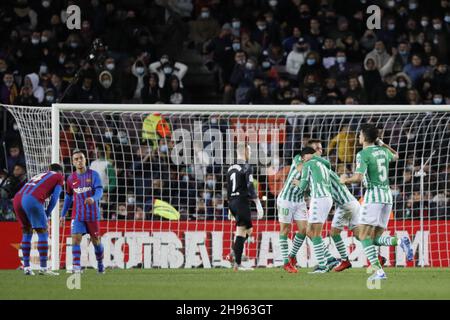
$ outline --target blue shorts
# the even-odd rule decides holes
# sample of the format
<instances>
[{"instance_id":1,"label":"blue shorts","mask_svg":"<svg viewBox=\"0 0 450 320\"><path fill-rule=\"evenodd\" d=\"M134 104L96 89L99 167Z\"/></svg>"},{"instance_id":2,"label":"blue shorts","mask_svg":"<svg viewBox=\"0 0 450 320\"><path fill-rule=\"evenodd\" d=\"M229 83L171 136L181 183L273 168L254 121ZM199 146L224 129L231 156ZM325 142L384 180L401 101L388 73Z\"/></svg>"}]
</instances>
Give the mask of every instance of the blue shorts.
<instances>
[{"instance_id":1,"label":"blue shorts","mask_svg":"<svg viewBox=\"0 0 450 320\"><path fill-rule=\"evenodd\" d=\"M45 211L44 205L37 200L34 196L30 195L23 195L21 202L22 208L26 215L33 229L40 228L46 229L48 226L48 220Z\"/></svg>"},{"instance_id":2,"label":"blue shorts","mask_svg":"<svg viewBox=\"0 0 450 320\"><path fill-rule=\"evenodd\" d=\"M89 233L91 237L98 237L99 235L99 221L81 221L73 219L71 221L71 234L80 234L84 235Z\"/></svg>"}]
</instances>

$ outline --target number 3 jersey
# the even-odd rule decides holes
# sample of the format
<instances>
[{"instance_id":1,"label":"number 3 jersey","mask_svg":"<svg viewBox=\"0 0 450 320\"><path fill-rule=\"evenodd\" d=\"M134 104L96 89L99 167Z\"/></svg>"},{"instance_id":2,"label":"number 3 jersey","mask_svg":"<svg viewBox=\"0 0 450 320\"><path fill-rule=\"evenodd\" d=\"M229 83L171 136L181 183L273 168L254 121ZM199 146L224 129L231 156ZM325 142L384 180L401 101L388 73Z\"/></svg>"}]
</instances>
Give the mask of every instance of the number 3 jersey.
<instances>
[{"instance_id":1,"label":"number 3 jersey","mask_svg":"<svg viewBox=\"0 0 450 320\"><path fill-rule=\"evenodd\" d=\"M394 159L394 154L386 148L374 145L362 149L357 155L356 160L356 172L364 175L364 183L367 189L364 198L364 203L379 203L392 204L393 200L391 191L389 185L389 179L388 175L389 169L389 163Z\"/></svg>"},{"instance_id":2,"label":"number 3 jersey","mask_svg":"<svg viewBox=\"0 0 450 320\"><path fill-rule=\"evenodd\" d=\"M77 172L72 173L67 179L66 190L67 195L73 197L72 212L72 219L80 221L87 221L87 222L100 220L100 206L99 201L102 195L103 189L100 177L96 171L87 168L87 171L82 174L78 174ZM91 205L85 204L85 200L90 197L94 198L95 202Z\"/></svg>"}]
</instances>

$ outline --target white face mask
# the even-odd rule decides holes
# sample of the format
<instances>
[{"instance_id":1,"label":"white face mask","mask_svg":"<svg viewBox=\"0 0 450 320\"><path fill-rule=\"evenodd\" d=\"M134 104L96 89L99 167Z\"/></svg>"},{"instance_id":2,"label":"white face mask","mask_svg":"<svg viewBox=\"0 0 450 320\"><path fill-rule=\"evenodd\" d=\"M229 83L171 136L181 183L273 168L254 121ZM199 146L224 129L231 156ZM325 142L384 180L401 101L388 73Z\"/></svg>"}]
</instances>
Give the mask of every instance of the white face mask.
<instances>
[{"instance_id":1,"label":"white face mask","mask_svg":"<svg viewBox=\"0 0 450 320\"><path fill-rule=\"evenodd\" d=\"M241 25L240 21L235 21L233 22L232 23L232 27L235 29L239 29Z\"/></svg>"},{"instance_id":2,"label":"white face mask","mask_svg":"<svg viewBox=\"0 0 450 320\"><path fill-rule=\"evenodd\" d=\"M421 24L423 27L427 27L428 25L428 21L426 20L421 20Z\"/></svg>"},{"instance_id":3,"label":"white face mask","mask_svg":"<svg viewBox=\"0 0 450 320\"><path fill-rule=\"evenodd\" d=\"M160 152L163 153L167 153L168 151L168 146L166 145L161 145L160 148Z\"/></svg>"},{"instance_id":4,"label":"white face mask","mask_svg":"<svg viewBox=\"0 0 450 320\"><path fill-rule=\"evenodd\" d=\"M144 67L136 67L136 70L137 74L142 75L143 74L145 70Z\"/></svg>"},{"instance_id":5,"label":"white face mask","mask_svg":"<svg viewBox=\"0 0 450 320\"><path fill-rule=\"evenodd\" d=\"M436 104L441 104L442 102L442 98L435 97L434 99L433 97L433 103Z\"/></svg>"},{"instance_id":6,"label":"white face mask","mask_svg":"<svg viewBox=\"0 0 450 320\"><path fill-rule=\"evenodd\" d=\"M107 65L106 63L106 68L109 70L113 70L115 68L115 64L113 63L108 63Z\"/></svg>"},{"instance_id":7,"label":"white face mask","mask_svg":"<svg viewBox=\"0 0 450 320\"><path fill-rule=\"evenodd\" d=\"M164 67L163 70L165 74L171 74L173 70L171 67Z\"/></svg>"},{"instance_id":8,"label":"white face mask","mask_svg":"<svg viewBox=\"0 0 450 320\"><path fill-rule=\"evenodd\" d=\"M106 88L109 88L111 86L112 82L111 80L106 80L102 81L102 85Z\"/></svg>"},{"instance_id":9,"label":"white face mask","mask_svg":"<svg viewBox=\"0 0 450 320\"><path fill-rule=\"evenodd\" d=\"M105 132L104 136L106 137L104 138L111 139L113 137L113 133L109 131L107 131L108 132Z\"/></svg>"},{"instance_id":10,"label":"white face mask","mask_svg":"<svg viewBox=\"0 0 450 320\"><path fill-rule=\"evenodd\" d=\"M247 69L252 70L253 68L253 64L249 62L248 61L245 65Z\"/></svg>"},{"instance_id":11,"label":"white face mask","mask_svg":"<svg viewBox=\"0 0 450 320\"><path fill-rule=\"evenodd\" d=\"M44 43L48 42L48 37L44 36L41 37L41 42Z\"/></svg>"},{"instance_id":12,"label":"white face mask","mask_svg":"<svg viewBox=\"0 0 450 320\"><path fill-rule=\"evenodd\" d=\"M185 182L189 182L189 177L190 176L186 175L182 177L184 178L182 180Z\"/></svg>"},{"instance_id":13,"label":"white face mask","mask_svg":"<svg viewBox=\"0 0 450 320\"><path fill-rule=\"evenodd\" d=\"M346 57L337 57L336 59L338 63L345 63L346 61Z\"/></svg>"},{"instance_id":14,"label":"white face mask","mask_svg":"<svg viewBox=\"0 0 450 320\"><path fill-rule=\"evenodd\" d=\"M210 179L206 181L207 186L211 189L214 188L216 181L211 179Z\"/></svg>"},{"instance_id":15,"label":"white face mask","mask_svg":"<svg viewBox=\"0 0 450 320\"><path fill-rule=\"evenodd\" d=\"M34 46L35 45L39 44L40 40L41 39L33 38L32 37L31 42Z\"/></svg>"},{"instance_id":16,"label":"white face mask","mask_svg":"<svg viewBox=\"0 0 450 320\"><path fill-rule=\"evenodd\" d=\"M433 24L433 28L436 30L441 30L442 26L441 24Z\"/></svg>"},{"instance_id":17,"label":"white face mask","mask_svg":"<svg viewBox=\"0 0 450 320\"><path fill-rule=\"evenodd\" d=\"M46 96L45 98L47 102L52 102L54 100L54 96Z\"/></svg>"},{"instance_id":18,"label":"white face mask","mask_svg":"<svg viewBox=\"0 0 450 320\"><path fill-rule=\"evenodd\" d=\"M309 96L307 99L310 104L315 104L317 100L318 99L314 96Z\"/></svg>"},{"instance_id":19,"label":"white face mask","mask_svg":"<svg viewBox=\"0 0 450 320\"><path fill-rule=\"evenodd\" d=\"M269 3L270 6L273 7L277 6L278 2L277 0L270 0Z\"/></svg>"},{"instance_id":20,"label":"white face mask","mask_svg":"<svg viewBox=\"0 0 450 320\"><path fill-rule=\"evenodd\" d=\"M128 197L127 201L128 203L129 204L135 204L135 198L133 197Z\"/></svg>"},{"instance_id":21,"label":"white face mask","mask_svg":"<svg viewBox=\"0 0 450 320\"><path fill-rule=\"evenodd\" d=\"M201 18L205 19L209 18L210 14L209 12L202 12L201 14Z\"/></svg>"},{"instance_id":22,"label":"white face mask","mask_svg":"<svg viewBox=\"0 0 450 320\"><path fill-rule=\"evenodd\" d=\"M44 8L48 8L50 5L50 1L42 1L42 5Z\"/></svg>"}]
</instances>

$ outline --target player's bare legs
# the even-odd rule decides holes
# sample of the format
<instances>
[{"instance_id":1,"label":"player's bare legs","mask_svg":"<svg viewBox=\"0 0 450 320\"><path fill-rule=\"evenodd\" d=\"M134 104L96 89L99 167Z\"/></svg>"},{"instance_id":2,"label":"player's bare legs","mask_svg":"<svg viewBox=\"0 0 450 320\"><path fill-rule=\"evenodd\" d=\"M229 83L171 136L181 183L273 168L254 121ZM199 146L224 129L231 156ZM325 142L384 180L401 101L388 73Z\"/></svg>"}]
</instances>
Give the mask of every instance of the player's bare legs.
<instances>
[{"instance_id":1,"label":"player's bare legs","mask_svg":"<svg viewBox=\"0 0 450 320\"><path fill-rule=\"evenodd\" d=\"M34 274L30 266L30 259L31 243L32 235L33 231L31 227L27 227L26 226L22 227L22 237L21 246L23 258L24 271L25 275L34 275Z\"/></svg>"},{"instance_id":2,"label":"player's bare legs","mask_svg":"<svg viewBox=\"0 0 450 320\"><path fill-rule=\"evenodd\" d=\"M288 256L290 265L294 267L295 268L297 264L297 261L296 256L304 241L306 237L307 228L308 222L307 224L307 220L297 220L296 222L295 220L297 227L297 231L293 239L293 244L290 252Z\"/></svg>"},{"instance_id":3,"label":"player's bare legs","mask_svg":"<svg viewBox=\"0 0 450 320\"><path fill-rule=\"evenodd\" d=\"M289 263L288 250L288 243L287 239L291 229L291 225L290 223L286 223L280 222L280 229L279 240L282 257L283 258L284 270L285 270L290 273L296 273L298 270Z\"/></svg>"}]
</instances>

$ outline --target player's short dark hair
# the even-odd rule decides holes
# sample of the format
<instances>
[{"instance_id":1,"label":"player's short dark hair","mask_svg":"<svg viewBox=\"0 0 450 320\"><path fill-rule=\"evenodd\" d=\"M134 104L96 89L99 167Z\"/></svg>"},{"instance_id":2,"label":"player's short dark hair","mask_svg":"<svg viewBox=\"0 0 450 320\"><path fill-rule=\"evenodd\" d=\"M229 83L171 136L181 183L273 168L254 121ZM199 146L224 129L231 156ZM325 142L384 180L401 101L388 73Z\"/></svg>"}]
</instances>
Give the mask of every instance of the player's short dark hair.
<instances>
[{"instance_id":1,"label":"player's short dark hair","mask_svg":"<svg viewBox=\"0 0 450 320\"><path fill-rule=\"evenodd\" d=\"M82 153L84 156L84 152L80 149L76 148L78 149L74 149L72 152L72 158L75 154Z\"/></svg>"},{"instance_id":2,"label":"player's short dark hair","mask_svg":"<svg viewBox=\"0 0 450 320\"><path fill-rule=\"evenodd\" d=\"M16 167L17 166L23 169L24 171L25 172L26 172L26 168L25 164L21 163L17 163L13 166Z\"/></svg>"},{"instance_id":3,"label":"player's short dark hair","mask_svg":"<svg viewBox=\"0 0 450 320\"><path fill-rule=\"evenodd\" d=\"M52 171L59 172L63 172L63 167L58 163L53 163L49 165L49 170Z\"/></svg>"},{"instance_id":4,"label":"player's short dark hair","mask_svg":"<svg viewBox=\"0 0 450 320\"><path fill-rule=\"evenodd\" d=\"M319 143L321 144L322 143L321 140L317 139L310 139L309 141L308 139L307 146L310 147L312 146L312 144Z\"/></svg>"},{"instance_id":5,"label":"player's short dark hair","mask_svg":"<svg viewBox=\"0 0 450 320\"><path fill-rule=\"evenodd\" d=\"M304 155L311 154L315 154L316 151L311 147L304 147L306 148L302 149L301 153L300 153L303 158Z\"/></svg>"},{"instance_id":6,"label":"player's short dark hair","mask_svg":"<svg viewBox=\"0 0 450 320\"><path fill-rule=\"evenodd\" d=\"M368 124L363 124L361 127L361 132L363 132L364 136L366 141L370 143L375 143L375 142L378 137L378 129L375 125L371 123L366 123Z\"/></svg>"}]
</instances>

